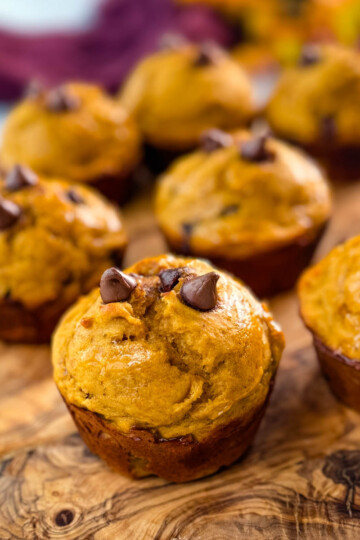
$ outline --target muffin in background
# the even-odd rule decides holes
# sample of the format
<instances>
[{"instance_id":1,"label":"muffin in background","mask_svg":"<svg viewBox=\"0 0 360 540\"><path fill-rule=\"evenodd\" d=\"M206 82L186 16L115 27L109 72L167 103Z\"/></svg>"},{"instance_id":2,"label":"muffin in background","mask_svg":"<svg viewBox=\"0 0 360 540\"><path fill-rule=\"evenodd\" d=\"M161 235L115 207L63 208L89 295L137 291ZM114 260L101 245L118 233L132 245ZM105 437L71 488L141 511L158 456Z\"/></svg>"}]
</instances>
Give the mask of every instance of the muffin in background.
<instances>
[{"instance_id":1,"label":"muffin in background","mask_svg":"<svg viewBox=\"0 0 360 540\"><path fill-rule=\"evenodd\" d=\"M360 32L360 4L358 0L176 0L181 4L199 3L211 6L231 19L234 25L238 25L241 30L241 37L240 46L237 50L237 56L245 62L251 60L252 66L261 67L267 61L268 68L276 61L284 65L293 64L296 60L302 45L309 42L328 43L337 43L357 47L359 42Z\"/></svg>"},{"instance_id":2,"label":"muffin in background","mask_svg":"<svg viewBox=\"0 0 360 540\"><path fill-rule=\"evenodd\" d=\"M154 474L175 482L190 481L216 472L220 467L230 465L243 454L253 439L267 404L284 344L284 337L268 311L237 281L202 261L165 255L138 262L123 273L113 268L107 270L102 277L100 287L82 299L68 311L58 327L53 340L53 365L56 384L86 444L115 470L134 477L142 477Z\"/></svg>"},{"instance_id":3,"label":"muffin in background","mask_svg":"<svg viewBox=\"0 0 360 540\"><path fill-rule=\"evenodd\" d=\"M158 222L170 248L176 252L209 259L216 265L229 271L244 280L258 296L268 296L292 287L301 271L306 267L323 232L331 213L331 197L327 183L318 167L301 151L266 135L255 135L245 131L230 133L213 130L204 135L202 148L176 161L159 180L155 201L155 210Z\"/></svg>"},{"instance_id":4,"label":"muffin in background","mask_svg":"<svg viewBox=\"0 0 360 540\"><path fill-rule=\"evenodd\" d=\"M300 302L301 314L305 324L311 332L319 362L323 372L333 392L349 406L360 412L360 261L360 236L357 236L334 248L323 260L304 273L299 283L298 290Z\"/></svg>"},{"instance_id":5,"label":"muffin in background","mask_svg":"<svg viewBox=\"0 0 360 540\"><path fill-rule=\"evenodd\" d=\"M287 70L281 75L277 86L267 106L266 117L275 134L302 146L321 160L328 171L330 178L342 179L357 176L360 172L360 55L358 51L339 46L329 45L312 45L304 48L297 66Z\"/></svg>"},{"instance_id":6,"label":"muffin in background","mask_svg":"<svg viewBox=\"0 0 360 540\"><path fill-rule=\"evenodd\" d=\"M145 141L150 147L173 153L183 152L196 146L203 131L213 127L228 129L244 126L252 116L254 111L253 91L249 77L235 60L230 57L228 53L212 43L204 43L199 46L173 38L164 48L141 61L131 74L119 94L119 99L122 104L135 118ZM163 158L166 163L166 155L163 151Z\"/></svg>"},{"instance_id":7,"label":"muffin in background","mask_svg":"<svg viewBox=\"0 0 360 540\"><path fill-rule=\"evenodd\" d=\"M25 342L47 342L60 316L80 295L87 292L97 285L103 271L111 264L120 264L127 241L120 215L117 209L91 188L80 184L72 184L59 179L45 180L24 166L15 166L6 178L0 180L0 340Z\"/></svg>"},{"instance_id":8,"label":"muffin in background","mask_svg":"<svg viewBox=\"0 0 360 540\"><path fill-rule=\"evenodd\" d=\"M80 83L70 83L60 87L44 91L40 86L32 87L27 97L15 107L6 120L0 154L1 165L6 171L18 163L24 163L42 176L66 178L70 181L88 184L96 187L105 194L118 200L123 200L129 189L129 175L140 160L140 139L138 130L133 120L120 104L95 85Z\"/></svg>"}]
</instances>

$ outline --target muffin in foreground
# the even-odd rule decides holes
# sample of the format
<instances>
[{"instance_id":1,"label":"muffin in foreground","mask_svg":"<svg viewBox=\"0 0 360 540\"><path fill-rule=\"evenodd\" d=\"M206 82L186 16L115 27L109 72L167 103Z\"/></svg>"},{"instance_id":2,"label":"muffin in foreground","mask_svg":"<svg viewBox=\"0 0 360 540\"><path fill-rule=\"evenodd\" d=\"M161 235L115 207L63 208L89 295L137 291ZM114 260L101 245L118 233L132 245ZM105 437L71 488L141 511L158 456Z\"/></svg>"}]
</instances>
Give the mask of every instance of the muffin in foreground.
<instances>
[{"instance_id":1,"label":"muffin in foreground","mask_svg":"<svg viewBox=\"0 0 360 540\"><path fill-rule=\"evenodd\" d=\"M330 176L341 179L360 174L360 52L339 46L321 45L304 47L298 66L284 72L267 107L267 119L273 131L282 138L298 143L322 160L328 171Z\"/></svg>"},{"instance_id":2,"label":"muffin in foreground","mask_svg":"<svg viewBox=\"0 0 360 540\"><path fill-rule=\"evenodd\" d=\"M360 272L360 235L336 247L320 262L305 272L299 283L299 294L302 318L312 334L319 362L333 392L349 406L360 412L360 284L359 280Z\"/></svg>"},{"instance_id":3,"label":"muffin in foreground","mask_svg":"<svg viewBox=\"0 0 360 540\"><path fill-rule=\"evenodd\" d=\"M64 311L82 294L89 291L98 283L102 273L110 264L119 264L126 245L126 239L119 211L90 188L58 180L44 180L25 167L15 166L5 179L0 179L0 339L23 342L45 342L49 340L53 329Z\"/></svg>"},{"instance_id":4,"label":"muffin in foreground","mask_svg":"<svg viewBox=\"0 0 360 540\"><path fill-rule=\"evenodd\" d=\"M243 279L258 296L272 295L293 286L300 272L306 267L323 232L331 212L331 200L328 186L318 167L302 152L268 136L256 136L244 131L231 134L212 129L203 138L203 146L197 151L176 161L159 181L155 204L157 219L171 249L176 252L208 258L216 265L229 271Z\"/></svg>"},{"instance_id":5,"label":"muffin in foreground","mask_svg":"<svg viewBox=\"0 0 360 540\"><path fill-rule=\"evenodd\" d=\"M102 276L100 287L82 299L67 312L57 329L53 341L53 361L55 381L86 444L115 470L134 477L142 477L154 474L175 482L188 481L211 474L237 460L251 443L266 407L284 344L283 335L267 310L238 282L202 261L166 255L142 260L122 273L114 268L108 269Z\"/></svg>"},{"instance_id":6,"label":"muffin in foreground","mask_svg":"<svg viewBox=\"0 0 360 540\"><path fill-rule=\"evenodd\" d=\"M119 103L108 96L97 86L83 83L73 83L46 91L40 87L35 87L25 100L16 106L7 119L5 125L0 156L2 168L7 170L18 163L26 164L40 175L64 178L71 181L84 183L93 185L112 198L123 199L128 191L128 177L139 161L140 153L140 141L138 131L133 121Z\"/></svg>"},{"instance_id":7,"label":"muffin in foreground","mask_svg":"<svg viewBox=\"0 0 360 540\"><path fill-rule=\"evenodd\" d=\"M137 121L145 141L156 148L172 151L185 151L191 149L198 143L200 135L204 130L214 127L228 129L245 125L253 114L254 107L251 83L249 78L236 61L231 58L226 52L214 44L206 43L199 45L180 42L176 42L142 61L134 70L120 93L119 98L124 107L133 114Z\"/></svg>"}]
</instances>

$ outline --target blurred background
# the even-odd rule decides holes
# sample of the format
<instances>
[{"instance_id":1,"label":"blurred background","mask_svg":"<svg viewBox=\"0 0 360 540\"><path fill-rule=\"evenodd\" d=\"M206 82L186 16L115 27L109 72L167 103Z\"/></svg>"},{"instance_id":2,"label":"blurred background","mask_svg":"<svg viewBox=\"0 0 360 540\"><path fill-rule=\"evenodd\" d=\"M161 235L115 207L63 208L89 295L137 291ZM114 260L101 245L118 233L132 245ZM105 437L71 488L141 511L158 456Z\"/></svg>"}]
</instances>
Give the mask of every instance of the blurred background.
<instances>
[{"instance_id":1,"label":"blurred background","mask_svg":"<svg viewBox=\"0 0 360 540\"><path fill-rule=\"evenodd\" d=\"M56 3L45 0L13 0L0 3L0 111L2 115L7 112L8 104L20 97L29 81L35 79L47 86L53 86L70 79L98 82L110 91L115 91L131 68L142 56L156 49L162 36L167 33L181 33L196 41L211 39L232 50L235 57L255 74L274 71L281 65L290 64L296 59L304 42L335 41L358 47L360 43L360 0L354 0L62 0Z\"/></svg>"}]
</instances>

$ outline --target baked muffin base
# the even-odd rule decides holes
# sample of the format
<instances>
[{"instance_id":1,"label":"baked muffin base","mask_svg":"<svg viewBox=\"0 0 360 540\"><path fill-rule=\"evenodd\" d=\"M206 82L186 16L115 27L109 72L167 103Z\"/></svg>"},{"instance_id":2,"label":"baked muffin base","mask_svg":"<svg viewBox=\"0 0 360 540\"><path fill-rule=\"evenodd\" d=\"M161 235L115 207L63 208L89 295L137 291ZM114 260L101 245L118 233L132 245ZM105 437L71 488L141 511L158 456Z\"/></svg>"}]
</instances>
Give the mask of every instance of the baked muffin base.
<instances>
[{"instance_id":1,"label":"baked muffin base","mask_svg":"<svg viewBox=\"0 0 360 540\"><path fill-rule=\"evenodd\" d=\"M316 334L312 332L314 345L316 351L317 357L324 375L327 380L332 391L336 396L348 406L360 413L360 360L353 360L340 353L333 350L325 344Z\"/></svg>"},{"instance_id":2,"label":"baked muffin base","mask_svg":"<svg viewBox=\"0 0 360 540\"><path fill-rule=\"evenodd\" d=\"M32 344L49 342L53 331L62 314L68 306L62 305L58 302L50 302L31 310L27 308L20 302L9 299L0 300L0 339L9 342L19 342Z\"/></svg>"},{"instance_id":3,"label":"baked muffin base","mask_svg":"<svg viewBox=\"0 0 360 540\"><path fill-rule=\"evenodd\" d=\"M129 199L131 195L133 181L131 173L124 175L104 175L83 184L93 187L100 192L107 198L119 204L125 204Z\"/></svg>"},{"instance_id":4,"label":"baked muffin base","mask_svg":"<svg viewBox=\"0 0 360 540\"><path fill-rule=\"evenodd\" d=\"M34 344L48 343L57 324L62 315L71 305L67 302L63 302L61 298L51 302L48 302L33 309L29 309L20 302L9 298L0 299L0 340L11 342L16 342ZM114 251L111 256L115 266L121 267L123 256L123 251Z\"/></svg>"},{"instance_id":5,"label":"baked muffin base","mask_svg":"<svg viewBox=\"0 0 360 540\"><path fill-rule=\"evenodd\" d=\"M116 429L112 424L100 416L86 409L80 408L68 402L63 398L70 412L82 438L89 449L100 457L113 469L121 473L134 478L139 478L154 475L160 476L168 481L177 483L191 481L214 473L224 466L229 466L243 455L253 440L265 411L272 390L275 374L271 381L265 401L259 406L248 412L246 416L214 430L207 438L199 442L190 435L171 439L158 438L150 430L133 428L130 433L125 434Z\"/></svg>"},{"instance_id":6,"label":"baked muffin base","mask_svg":"<svg viewBox=\"0 0 360 540\"><path fill-rule=\"evenodd\" d=\"M191 251L191 254L208 259L216 266L225 270L233 274L238 277L247 284L258 297L265 297L274 295L292 288L295 284L300 274L309 264L316 248L321 238L325 231L327 223L317 231L308 235L303 235L294 240L290 243L281 247L241 259L237 258L213 257L209 254L197 254ZM168 240L170 248L177 252L186 255L190 254L182 252L178 245L173 244Z\"/></svg>"},{"instance_id":7,"label":"baked muffin base","mask_svg":"<svg viewBox=\"0 0 360 540\"><path fill-rule=\"evenodd\" d=\"M144 149L144 163L151 173L155 175L158 175L164 172L172 163L172 162L181 157L194 150L197 146L191 146L186 150L169 150L157 148L149 144L145 144Z\"/></svg>"},{"instance_id":8,"label":"baked muffin base","mask_svg":"<svg viewBox=\"0 0 360 540\"><path fill-rule=\"evenodd\" d=\"M330 180L338 182L359 180L360 176L360 146L338 147L334 145L320 143L316 145L303 145L302 147L306 152L314 157L323 168L325 171L327 176Z\"/></svg>"}]
</instances>

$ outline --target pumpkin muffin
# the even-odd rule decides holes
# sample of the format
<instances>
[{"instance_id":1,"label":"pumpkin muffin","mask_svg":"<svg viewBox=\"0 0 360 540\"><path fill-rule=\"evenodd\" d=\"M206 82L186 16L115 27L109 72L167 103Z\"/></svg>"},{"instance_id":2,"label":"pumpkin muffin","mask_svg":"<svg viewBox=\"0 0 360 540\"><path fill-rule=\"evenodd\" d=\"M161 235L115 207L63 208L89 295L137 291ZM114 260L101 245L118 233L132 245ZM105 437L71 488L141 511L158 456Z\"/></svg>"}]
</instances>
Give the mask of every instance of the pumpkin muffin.
<instances>
[{"instance_id":1,"label":"pumpkin muffin","mask_svg":"<svg viewBox=\"0 0 360 540\"><path fill-rule=\"evenodd\" d=\"M291 287L304 267L308 264L330 216L331 208L329 188L318 167L300 151L284 143L264 135L254 135L244 131L231 134L213 130L204 135L202 147L197 151L175 162L159 181L155 204L157 219L172 251L208 258L215 264L239 276L260 296L267 296Z\"/></svg>"},{"instance_id":2,"label":"pumpkin muffin","mask_svg":"<svg viewBox=\"0 0 360 540\"><path fill-rule=\"evenodd\" d=\"M299 293L302 317L306 325L313 335L314 344L321 367L334 393L349 406L360 412L360 287L359 283L360 271L360 235L338 246L329 253L324 259L304 273L299 284Z\"/></svg>"},{"instance_id":3,"label":"pumpkin muffin","mask_svg":"<svg viewBox=\"0 0 360 540\"><path fill-rule=\"evenodd\" d=\"M100 286L73 306L63 318L53 338L53 361L55 381L69 409L86 444L116 470L134 477L142 477L154 474L175 482L189 481L216 472L220 467L229 465L241 456L252 441L266 407L284 344L283 335L265 307L260 304L243 285L203 261L164 255L139 262L123 273L115 268L108 269L101 278Z\"/></svg>"},{"instance_id":4,"label":"pumpkin muffin","mask_svg":"<svg viewBox=\"0 0 360 540\"><path fill-rule=\"evenodd\" d=\"M203 131L214 127L228 129L245 126L253 115L254 105L250 79L237 62L215 44L205 43L200 45L190 44L172 36L166 43L163 49L148 57L139 64L130 75L120 93L120 101L124 106L136 119L144 139L148 143L147 152L148 162L157 169L161 169L162 163L167 164L176 154L192 149L198 144L200 136ZM163 150L157 153L155 149Z\"/></svg>"},{"instance_id":5,"label":"pumpkin muffin","mask_svg":"<svg viewBox=\"0 0 360 540\"><path fill-rule=\"evenodd\" d=\"M324 45L322 46L307 46L303 50L298 66L288 70L281 76L277 87L267 107L267 118L271 127L276 134L284 138L300 144L322 160L332 177L343 179L360 173L360 52L339 46Z\"/></svg>"},{"instance_id":6,"label":"pumpkin muffin","mask_svg":"<svg viewBox=\"0 0 360 540\"><path fill-rule=\"evenodd\" d=\"M25 342L48 342L53 329L62 313L81 295L96 286L105 268L112 264L120 264L126 241L120 214L114 206L107 202L91 188L58 180L44 180L25 167L15 166L5 179L0 180L0 339Z\"/></svg>"},{"instance_id":7,"label":"pumpkin muffin","mask_svg":"<svg viewBox=\"0 0 360 540\"><path fill-rule=\"evenodd\" d=\"M99 87L88 84L72 83L46 91L38 86L31 89L27 98L11 112L5 124L0 158L2 167L7 170L18 163L26 164L39 174L44 176L65 178L70 181L91 184L110 196L122 200L129 188L128 176L139 161L140 149L140 141L138 131L132 119L119 103L105 94Z\"/></svg>"}]
</instances>

